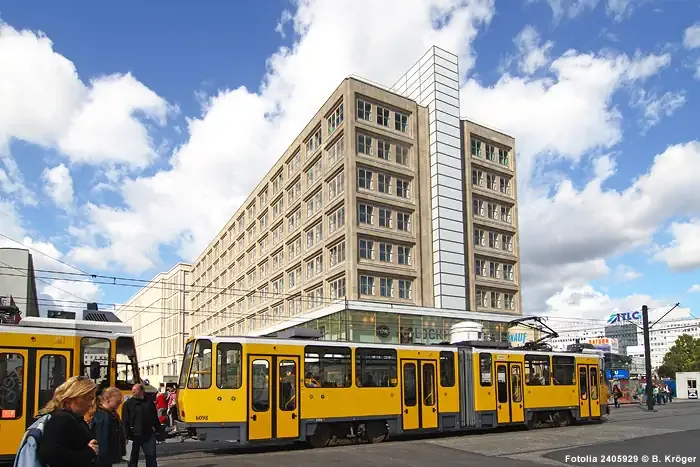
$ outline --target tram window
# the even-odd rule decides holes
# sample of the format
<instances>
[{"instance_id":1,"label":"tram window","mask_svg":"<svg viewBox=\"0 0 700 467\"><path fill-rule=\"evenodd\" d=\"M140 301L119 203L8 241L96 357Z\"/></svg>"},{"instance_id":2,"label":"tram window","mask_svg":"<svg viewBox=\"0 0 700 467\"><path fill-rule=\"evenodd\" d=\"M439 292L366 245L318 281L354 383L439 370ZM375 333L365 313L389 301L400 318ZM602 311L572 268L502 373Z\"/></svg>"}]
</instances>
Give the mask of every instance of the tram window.
<instances>
[{"instance_id":1,"label":"tram window","mask_svg":"<svg viewBox=\"0 0 700 467\"><path fill-rule=\"evenodd\" d=\"M116 339L116 387L123 389L129 389L139 381L138 366L135 347L133 338L121 336Z\"/></svg>"},{"instance_id":2,"label":"tram window","mask_svg":"<svg viewBox=\"0 0 700 467\"><path fill-rule=\"evenodd\" d=\"M190 362L194 345L194 342L191 341L186 344L184 353L183 358L182 365L179 377L178 386L179 389L185 389L187 382L187 377L189 373Z\"/></svg>"},{"instance_id":3,"label":"tram window","mask_svg":"<svg viewBox=\"0 0 700 467\"><path fill-rule=\"evenodd\" d=\"M282 360L279 364L279 375L280 379L279 384L279 408L283 411L292 411L296 410L297 401L296 397L297 367L296 362L289 360Z\"/></svg>"},{"instance_id":4,"label":"tram window","mask_svg":"<svg viewBox=\"0 0 700 467\"><path fill-rule=\"evenodd\" d=\"M435 368L433 364L422 364L423 382L422 386L423 398L423 405L427 406L431 406L435 405Z\"/></svg>"},{"instance_id":5,"label":"tram window","mask_svg":"<svg viewBox=\"0 0 700 467\"><path fill-rule=\"evenodd\" d=\"M216 386L221 389L237 389L241 387L241 376L242 366L241 362L242 356L242 346L238 343L218 343L217 347Z\"/></svg>"},{"instance_id":6,"label":"tram window","mask_svg":"<svg viewBox=\"0 0 700 467\"><path fill-rule=\"evenodd\" d=\"M189 373L188 384L188 389L207 389L211 387L212 365L212 353L211 355L212 346L211 341L206 339L198 339L196 343L193 357Z\"/></svg>"},{"instance_id":7,"label":"tram window","mask_svg":"<svg viewBox=\"0 0 700 467\"><path fill-rule=\"evenodd\" d=\"M533 386L546 386L550 384L550 363L549 356L543 355L525 355L525 379L526 385Z\"/></svg>"},{"instance_id":8,"label":"tram window","mask_svg":"<svg viewBox=\"0 0 700 467\"><path fill-rule=\"evenodd\" d=\"M522 386L521 367L518 365L512 365L511 368L511 382L512 402L518 403L522 401Z\"/></svg>"},{"instance_id":9,"label":"tram window","mask_svg":"<svg viewBox=\"0 0 700 467\"><path fill-rule=\"evenodd\" d=\"M497 394L499 403L507 403L509 395L508 394L508 386L506 369L506 365L497 365Z\"/></svg>"},{"instance_id":10,"label":"tram window","mask_svg":"<svg viewBox=\"0 0 700 467\"><path fill-rule=\"evenodd\" d=\"M22 355L14 353L0 353L0 420L9 420L22 418L23 412L23 395L24 369L24 359Z\"/></svg>"},{"instance_id":11,"label":"tram window","mask_svg":"<svg viewBox=\"0 0 700 467\"><path fill-rule=\"evenodd\" d=\"M94 381L100 391L106 388L110 385L110 364L111 343L108 339L102 338L85 337L81 341L81 374Z\"/></svg>"},{"instance_id":12,"label":"tram window","mask_svg":"<svg viewBox=\"0 0 700 467\"><path fill-rule=\"evenodd\" d=\"M444 351L446 352L440 352L440 385L443 387L454 387L455 383L454 353Z\"/></svg>"},{"instance_id":13,"label":"tram window","mask_svg":"<svg viewBox=\"0 0 700 467\"><path fill-rule=\"evenodd\" d=\"M52 398L56 388L66 381L67 376L67 363L66 358L62 355L43 355L40 360L40 370L39 393L38 407L43 408Z\"/></svg>"},{"instance_id":14,"label":"tram window","mask_svg":"<svg viewBox=\"0 0 700 467\"><path fill-rule=\"evenodd\" d=\"M253 361L251 366L252 380L251 390L252 394L252 409L256 412L264 412L268 411L270 406L269 395L269 380L270 374L269 361L260 359Z\"/></svg>"},{"instance_id":15,"label":"tram window","mask_svg":"<svg viewBox=\"0 0 700 467\"><path fill-rule=\"evenodd\" d=\"M417 405L416 371L416 365L413 363L406 363L403 367L403 379L404 405L408 407L413 407Z\"/></svg>"},{"instance_id":16,"label":"tram window","mask_svg":"<svg viewBox=\"0 0 700 467\"><path fill-rule=\"evenodd\" d=\"M596 382L597 384L598 379L597 372L597 368L592 367L594 368L590 368L590 377L591 385L590 389L591 399L593 400L597 400L598 398L598 388Z\"/></svg>"},{"instance_id":17,"label":"tram window","mask_svg":"<svg viewBox=\"0 0 700 467\"><path fill-rule=\"evenodd\" d=\"M344 388L352 386L352 364L351 349L348 347L330 347L308 346L305 349L304 366L304 374L305 386L309 388L315 388L319 387L328 388Z\"/></svg>"},{"instance_id":18,"label":"tram window","mask_svg":"<svg viewBox=\"0 0 700 467\"><path fill-rule=\"evenodd\" d=\"M568 356L552 356L553 379L553 385L565 385L569 386L575 384L575 358Z\"/></svg>"},{"instance_id":19,"label":"tram window","mask_svg":"<svg viewBox=\"0 0 700 467\"><path fill-rule=\"evenodd\" d=\"M492 386L492 355L489 353L482 353L479 355L480 367L480 386L485 387Z\"/></svg>"},{"instance_id":20,"label":"tram window","mask_svg":"<svg viewBox=\"0 0 700 467\"><path fill-rule=\"evenodd\" d=\"M397 378L397 350L389 349L363 348L355 348L355 375L357 387L396 387L398 383Z\"/></svg>"}]
</instances>

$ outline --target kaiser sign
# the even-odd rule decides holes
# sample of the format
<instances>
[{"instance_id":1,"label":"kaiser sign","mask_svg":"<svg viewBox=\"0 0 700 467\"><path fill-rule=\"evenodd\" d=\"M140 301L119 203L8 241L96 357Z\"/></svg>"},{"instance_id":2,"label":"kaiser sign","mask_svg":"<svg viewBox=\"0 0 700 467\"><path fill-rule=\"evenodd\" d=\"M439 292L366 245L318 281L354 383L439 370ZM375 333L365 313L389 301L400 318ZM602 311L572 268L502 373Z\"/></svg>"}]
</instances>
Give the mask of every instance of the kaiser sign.
<instances>
[{"instance_id":1,"label":"kaiser sign","mask_svg":"<svg viewBox=\"0 0 700 467\"><path fill-rule=\"evenodd\" d=\"M608 316L607 321L607 325L619 324L623 324L629 322L638 321L642 319L642 315L640 311L632 311L634 312L614 313Z\"/></svg>"}]
</instances>

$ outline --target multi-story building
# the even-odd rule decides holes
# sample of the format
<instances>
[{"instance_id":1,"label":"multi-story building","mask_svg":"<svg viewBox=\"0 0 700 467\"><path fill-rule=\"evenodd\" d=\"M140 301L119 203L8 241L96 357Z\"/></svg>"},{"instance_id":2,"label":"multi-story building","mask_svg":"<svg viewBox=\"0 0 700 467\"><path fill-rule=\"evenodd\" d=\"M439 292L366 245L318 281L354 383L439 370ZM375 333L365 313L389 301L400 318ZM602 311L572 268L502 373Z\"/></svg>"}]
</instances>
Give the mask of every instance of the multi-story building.
<instances>
[{"instance_id":1,"label":"multi-story building","mask_svg":"<svg viewBox=\"0 0 700 467\"><path fill-rule=\"evenodd\" d=\"M191 264L178 263L167 272L157 274L149 283L126 302L118 307L115 313L121 321L131 326L140 366L140 373L143 378L148 380L151 385L157 386L162 383L175 381L181 366L185 341L190 332L189 302L186 298L189 291Z\"/></svg>"},{"instance_id":2,"label":"multi-story building","mask_svg":"<svg viewBox=\"0 0 700 467\"><path fill-rule=\"evenodd\" d=\"M291 326L312 322L334 301L383 303L395 310L449 310L458 320L481 315L466 312L521 314L517 235L517 202L515 182L515 142L511 137L459 117L457 57L433 47L416 66L418 81L408 74L391 90L351 76L343 81L194 263L190 296L194 334L256 334L284 322ZM398 328L389 332L398 339Z\"/></svg>"},{"instance_id":3,"label":"multi-story building","mask_svg":"<svg viewBox=\"0 0 700 467\"><path fill-rule=\"evenodd\" d=\"M19 308L21 317L39 317L39 305L33 260L32 254L27 249L17 248L0 248L0 301L4 305L9 305L11 300Z\"/></svg>"}]
</instances>

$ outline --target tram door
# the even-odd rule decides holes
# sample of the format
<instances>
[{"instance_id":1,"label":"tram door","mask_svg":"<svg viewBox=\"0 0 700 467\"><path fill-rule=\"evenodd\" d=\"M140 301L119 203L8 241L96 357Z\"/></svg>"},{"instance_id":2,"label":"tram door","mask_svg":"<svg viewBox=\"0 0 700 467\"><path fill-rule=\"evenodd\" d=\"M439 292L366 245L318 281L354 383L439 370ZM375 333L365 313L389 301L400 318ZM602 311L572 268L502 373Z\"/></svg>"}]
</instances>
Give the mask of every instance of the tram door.
<instances>
[{"instance_id":1,"label":"tram door","mask_svg":"<svg viewBox=\"0 0 700 467\"><path fill-rule=\"evenodd\" d=\"M291 439L299 437L299 407L297 393L299 386L299 356L265 356L249 355L248 360L248 439L252 441L259 441L275 439Z\"/></svg>"},{"instance_id":2,"label":"tram door","mask_svg":"<svg viewBox=\"0 0 700 467\"><path fill-rule=\"evenodd\" d=\"M498 424L517 423L524 423L523 386L522 376L523 372L523 367L522 363L514 362L498 362L496 365L496 378L497 388L496 392L497 402L497 418Z\"/></svg>"},{"instance_id":3,"label":"tram door","mask_svg":"<svg viewBox=\"0 0 700 467\"><path fill-rule=\"evenodd\" d=\"M601 412L600 407L598 378L598 367L595 365L589 365L577 364L579 395L579 416L583 419L593 417L600 417Z\"/></svg>"},{"instance_id":4,"label":"tram door","mask_svg":"<svg viewBox=\"0 0 700 467\"><path fill-rule=\"evenodd\" d=\"M14 454L27 428L33 421L33 405L28 400L29 393L28 389L30 385L28 379L32 373L29 369L29 358L27 349L7 348L0 348L0 383L2 389L0 393L0 434L2 441L0 448L0 456Z\"/></svg>"},{"instance_id":5,"label":"tram door","mask_svg":"<svg viewBox=\"0 0 700 467\"><path fill-rule=\"evenodd\" d=\"M402 360L402 391L403 405L402 426L404 431L422 429L436 429L438 425L437 400L436 373L437 360Z\"/></svg>"},{"instance_id":6,"label":"tram door","mask_svg":"<svg viewBox=\"0 0 700 467\"><path fill-rule=\"evenodd\" d=\"M34 400L35 402L34 413L36 413L48 403L52 398L56 388L66 381L71 372L72 356L72 351L44 350L37 350L35 359L36 363L35 395Z\"/></svg>"}]
</instances>

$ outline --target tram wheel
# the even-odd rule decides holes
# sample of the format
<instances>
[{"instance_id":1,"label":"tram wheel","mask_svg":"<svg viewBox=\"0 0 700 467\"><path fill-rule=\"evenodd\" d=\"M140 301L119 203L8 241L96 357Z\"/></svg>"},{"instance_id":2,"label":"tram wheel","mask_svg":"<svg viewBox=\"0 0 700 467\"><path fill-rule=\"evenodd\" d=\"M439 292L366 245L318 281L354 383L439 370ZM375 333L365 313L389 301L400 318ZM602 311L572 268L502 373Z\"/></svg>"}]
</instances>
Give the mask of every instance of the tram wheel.
<instances>
[{"instance_id":1,"label":"tram wheel","mask_svg":"<svg viewBox=\"0 0 700 467\"><path fill-rule=\"evenodd\" d=\"M382 421L372 421L365 424L366 433L366 437L369 443L374 444L380 443L384 441L387 437L388 433L387 432L386 423Z\"/></svg>"},{"instance_id":2,"label":"tram wheel","mask_svg":"<svg viewBox=\"0 0 700 467\"><path fill-rule=\"evenodd\" d=\"M565 427L571 425L571 417L569 411L560 411L555 413L553 417L555 426L560 427Z\"/></svg>"},{"instance_id":3,"label":"tram wheel","mask_svg":"<svg viewBox=\"0 0 700 467\"><path fill-rule=\"evenodd\" d=\"M313 434L308 439L309 444L314 448L322 448L327 446L331 438L332 432L330 425L326 424L318 424Z\"/></svg>"}]
</instances>

